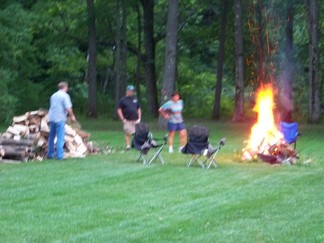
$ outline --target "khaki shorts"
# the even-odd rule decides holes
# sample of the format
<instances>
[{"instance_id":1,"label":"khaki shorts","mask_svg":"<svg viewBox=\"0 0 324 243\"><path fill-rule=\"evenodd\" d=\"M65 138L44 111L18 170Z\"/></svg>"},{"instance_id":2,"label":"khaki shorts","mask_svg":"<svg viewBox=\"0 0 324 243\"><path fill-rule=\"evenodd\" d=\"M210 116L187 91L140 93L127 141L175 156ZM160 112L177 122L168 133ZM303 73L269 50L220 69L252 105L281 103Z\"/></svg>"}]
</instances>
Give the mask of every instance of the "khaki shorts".
<instances>
[{"instance_id":1,"label":"khaki shorts","mask_svg":"<svg viewBox=\"0 0 324 243\"><path fill-rule=\"evenodd\" d=\"M135 127L136 121L126 121L123 125L123 129L126 134L134 134L135 132Z\"/></svg>"}]
</instances>

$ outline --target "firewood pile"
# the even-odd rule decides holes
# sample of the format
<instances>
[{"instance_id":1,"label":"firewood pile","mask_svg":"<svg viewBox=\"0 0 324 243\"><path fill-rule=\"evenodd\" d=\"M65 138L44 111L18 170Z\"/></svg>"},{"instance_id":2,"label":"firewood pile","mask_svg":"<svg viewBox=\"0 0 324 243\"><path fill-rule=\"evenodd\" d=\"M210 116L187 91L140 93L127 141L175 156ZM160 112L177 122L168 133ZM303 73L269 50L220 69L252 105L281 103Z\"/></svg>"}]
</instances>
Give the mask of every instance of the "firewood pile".
<instances>
[{"instance_id":1,"label":"firewood pile","mask_svg":"<svg viewBox=\"0 0 324 243\"><path fill-rule=\"evenodd\" d=\"M246 147L241 151L243 152L242 156L242 160L245 161L249 161L253 160L260 159L264 162L266 162L272 164L295 164L299 158L296 150L289 145L283 138L280 138L276 143L270 144L264 140L262 141L257 150L253 150L248 147Z\"/></svg>"},{"instance_id":2,"label":"firewood pile","mask_svg":"<svg viewBox=\"0 0 324 243\"><path fill-rule=\"evenodd\" d=\"M45 110L37 110L28 112L23 115L13 117L13 122L0 137L0 162L5 163L15 163L26 162L32 160L42 161L46 157L47 151L47 144L50 128L49 130L48 112ZM85 157L87 154L97 152L97 148L94 147L93 143L89 141L90 135L84 131L66 124L65 127L65 143L64 147L65 151L65 158L76 157Z\"/></svg>"}]
</instances>

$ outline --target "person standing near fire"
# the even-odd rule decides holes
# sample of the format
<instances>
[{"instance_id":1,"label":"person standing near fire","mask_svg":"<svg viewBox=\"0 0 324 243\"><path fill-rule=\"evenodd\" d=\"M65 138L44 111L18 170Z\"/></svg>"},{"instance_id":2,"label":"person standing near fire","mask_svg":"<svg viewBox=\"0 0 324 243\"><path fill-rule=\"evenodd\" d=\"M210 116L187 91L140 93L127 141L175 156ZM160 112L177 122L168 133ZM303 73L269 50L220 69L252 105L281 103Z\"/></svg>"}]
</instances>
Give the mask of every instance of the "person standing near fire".
<instances>
[{"instance_id":1,"label":"person standing near fire","mask_svg":"<svg viewBox=\"0 0 324 243\"><path fill-rule=\"evenodd\" d=\"M159 110L160 114L167 120L168 120L167 126L169 131L169 137L168 141L169 147L169 153L173 153L173 144L175 132L179 132L180 141L180 145L179 150L180 151L186 143L187 141L187 134L182 114L183 108L183 102L180 98L180 94L178 92L174 92L171 96L171 99L161 106Z\"/></svg>"},{"instance_id":2,"label":"person standing near fire","mask_svg":"<svg viewBox=\"0 0 324 243\"><path fill-rule=\"evenodd\" d=\"M124 135L126 147L126 151L127 150L131 149L130 140L131 135L135 133L135 125L141 121L141 116L142 114L141 107L138 100L134 95L135 87L132 85L128 85L126 89L126 95L120 99L117 110L117 113L120 119L123 124Z\"/></svg>"},{"instance_id":3,"label":"person standing near fire","mask_svg":"<svg viewBox=\"0 0 324 243\"><path fill-rule=\"evenodd\" d=\"M57 137L56 148L56 157L59 161L64 159L64 150L63 145L64 147L65 129L65 124L67 119L67 115L69 115L72 122L76 122L76 119L72 109L72 103L69 94L67 93L68 89L68 82L60 82L58 85L58 91L53 94L50 99L50 107L48 115L49 119L50 127L48 142L48 149L47 158L50 159L54 158L55 151L54 144L55 137Z\"/></svg>"}]
</instances>

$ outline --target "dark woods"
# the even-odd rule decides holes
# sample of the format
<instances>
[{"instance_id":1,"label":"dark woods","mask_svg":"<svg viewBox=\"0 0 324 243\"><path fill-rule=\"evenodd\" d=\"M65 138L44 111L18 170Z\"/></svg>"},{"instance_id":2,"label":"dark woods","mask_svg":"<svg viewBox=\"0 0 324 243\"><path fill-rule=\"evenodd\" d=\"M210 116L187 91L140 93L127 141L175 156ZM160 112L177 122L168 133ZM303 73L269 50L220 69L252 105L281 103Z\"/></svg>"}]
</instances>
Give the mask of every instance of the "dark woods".
<instances>
[{"instance_id":1,"label":"dark woods","mask_svg":"<svg viewBox=\"0 0 324 243\"><path fill-rule=\"evenodd\" d=\"M144 116L157 118L159 105L175 90L179 90L185 103L185 117L227 119L239 122L255 117L252 110L254 93L261 84L272 83L277 89L276 107L282 117L319 122L321 118L321 107L323 91L320 75L323 70L321 53L324 47L319 35L319 30L322 26L323 3L317 0L269 1L236 0L192 1L164 0L116 0L112 1L98 0L68 0L64 1L50 0L8 1L0 2L0 63L0 116L1 122L8 121L15 114L20 114L33 109L48 108L48 99L59 81L64 80L68 81L71 87L70 92L76 112L94 118L98 116L115 117L116 103L124 94L126 85L132 84L136 87L137 95L141 102Z\"/></svg>"}]
</instances>

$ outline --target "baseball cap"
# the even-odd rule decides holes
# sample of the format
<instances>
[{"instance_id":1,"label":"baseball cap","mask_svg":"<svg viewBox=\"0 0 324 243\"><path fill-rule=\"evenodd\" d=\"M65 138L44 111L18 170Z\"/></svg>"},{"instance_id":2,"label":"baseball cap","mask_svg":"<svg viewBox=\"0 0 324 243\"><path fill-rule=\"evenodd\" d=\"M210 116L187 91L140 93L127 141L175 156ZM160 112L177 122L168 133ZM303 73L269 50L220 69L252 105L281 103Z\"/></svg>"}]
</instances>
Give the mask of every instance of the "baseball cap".
<instances>
[{"instance_id":1,"label":"baseball cap","mask_svg":"<svg viewBox=\"0 0 324 243\"><path fill-rule=\"evenodd\" d=\"M126 89L128 91L134 91L135 89L136 88L132 85L128 85Z\"/></svg>"}]
</instances>

